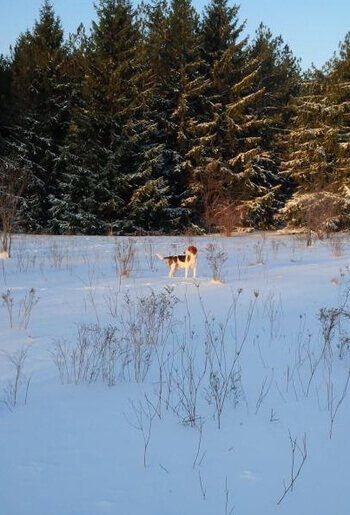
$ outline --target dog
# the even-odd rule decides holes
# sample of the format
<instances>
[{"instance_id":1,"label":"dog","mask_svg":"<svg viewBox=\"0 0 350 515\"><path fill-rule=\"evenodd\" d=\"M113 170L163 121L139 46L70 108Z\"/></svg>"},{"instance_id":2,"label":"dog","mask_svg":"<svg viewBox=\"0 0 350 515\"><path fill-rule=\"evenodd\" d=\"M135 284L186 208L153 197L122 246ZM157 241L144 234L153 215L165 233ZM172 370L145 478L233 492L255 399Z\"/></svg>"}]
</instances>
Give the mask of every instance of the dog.
<instances>
[{"instance_id":1,"label":"dog","mask_svg":"<svg viewBox=\"0 0 350 515\"><path fill-rule=\"evenodd\" d=\"M163 256L160 254L156 254L159 259L168 261L169 271L169 276L170 278L174 277L176 272L177 268L185 268L185 278L187 278L189 269L192 268L193 272L193 278L196 278L197 262L197 248L193 246L189 246L186 251L184 255L170 256Z\"/></svg>"}]
</instances>

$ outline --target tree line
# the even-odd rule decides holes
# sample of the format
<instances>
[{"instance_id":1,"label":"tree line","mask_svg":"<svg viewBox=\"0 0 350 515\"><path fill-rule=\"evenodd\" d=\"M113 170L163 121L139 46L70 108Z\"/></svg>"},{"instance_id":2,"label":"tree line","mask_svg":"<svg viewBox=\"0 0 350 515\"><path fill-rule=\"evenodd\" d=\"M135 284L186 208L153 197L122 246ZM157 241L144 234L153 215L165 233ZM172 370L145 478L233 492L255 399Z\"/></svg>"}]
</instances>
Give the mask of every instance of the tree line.
<instances>
[{"instance_id":1,"label":"tree line","mask_svg":"<svg viewBox=\"0 0 350 515\"><path fill-rule=\"evenodd\" d=\"M88 33L82 25L66 39L60 20L49 1L45 0L33 28L21 34L9 56L0 56L0 203L20 185L21 199L16 202L16 223L19 230L34 232L101 234L204 232L222 230L229 233L236 227L272 228L305 225L337 230L350 227L350 35L346 36L337 53L321 68L302 73L299 61L280 36L275 37L266 26L260 25L252 38L244 37L237 4L229 7L227 0L211 0L200 17L189 0L154 0L135 9L129 0L98 0L95 20Z\"/></svg>"}]
</instances>

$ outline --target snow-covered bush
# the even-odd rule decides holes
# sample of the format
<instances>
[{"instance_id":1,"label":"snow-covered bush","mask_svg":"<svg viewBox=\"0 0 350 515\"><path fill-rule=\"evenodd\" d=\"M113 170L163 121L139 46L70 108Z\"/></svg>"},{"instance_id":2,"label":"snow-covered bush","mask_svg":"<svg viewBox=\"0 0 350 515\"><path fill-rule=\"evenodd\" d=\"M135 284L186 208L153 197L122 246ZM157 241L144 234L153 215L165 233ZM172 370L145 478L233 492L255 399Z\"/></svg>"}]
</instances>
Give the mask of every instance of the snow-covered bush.
<instances>
[{"instance_id":1,"label":"snow-covered bush","mask_svg":"<svg viewBox=\"0 0 350 515\"><path fill-rule=\"evenodd\" d=\"M346 228L350 227L350 199L345 195L341 195L326 191L313 193L297 194L291 198L280 212L281 219L291 227L304 227L311 231L315 232L318 236Z\"/></svg>"}]
</instances>

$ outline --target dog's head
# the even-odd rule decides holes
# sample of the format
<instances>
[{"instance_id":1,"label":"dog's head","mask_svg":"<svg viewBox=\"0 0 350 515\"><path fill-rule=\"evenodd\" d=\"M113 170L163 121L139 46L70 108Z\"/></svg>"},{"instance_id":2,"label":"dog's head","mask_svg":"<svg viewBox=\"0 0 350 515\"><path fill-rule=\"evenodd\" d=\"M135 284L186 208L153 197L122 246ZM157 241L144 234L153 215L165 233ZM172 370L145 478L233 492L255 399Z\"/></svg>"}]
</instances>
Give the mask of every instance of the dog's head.
<instances>
[{"instance_id":1,"label":"dog's head","mask_svg":"<svg viewBox=\"0 0 350 515\"><path fill-rule=\"evenodd\" d=\"M193 246L189 246L186 251L187 254L191 254L195 256L197 253L197 248Z\"/></svg>"}]
</instances>

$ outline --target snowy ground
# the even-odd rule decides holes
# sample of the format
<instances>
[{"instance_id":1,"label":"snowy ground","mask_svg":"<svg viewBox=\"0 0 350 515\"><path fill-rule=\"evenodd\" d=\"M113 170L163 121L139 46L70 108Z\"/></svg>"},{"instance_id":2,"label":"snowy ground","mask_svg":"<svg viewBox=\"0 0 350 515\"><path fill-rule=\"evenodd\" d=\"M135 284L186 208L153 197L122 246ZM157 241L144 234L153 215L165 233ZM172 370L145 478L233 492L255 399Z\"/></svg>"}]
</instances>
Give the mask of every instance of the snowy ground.
<instances>
[{"instance_id":1,"label":"snowy ground","mask_svg":"<svg viewBox=\"0 0 350 515\"><path fill-rule=\"evenodd\" d=\"M316 242L307 249L303 237L255 234L221 238L134 238L136 254L129 278L118 280L114 257L123 238L16 236L11 260L0 260L0 397L0 510L2 515L207 515L220 514L347 515L350 511L350 498L348 493L350 454L350 398L347 318L350 236ZM166 264L154 257L154 253L181 253L190 242L199 248L198 280L184 279L182 269L173 280L167 278ZM204 248L211 243L229 256L222 272L223 283L213 283ZM337 308L324 313L323 321L318 318L321 308Z\"/></svg>"}]
</instances>

